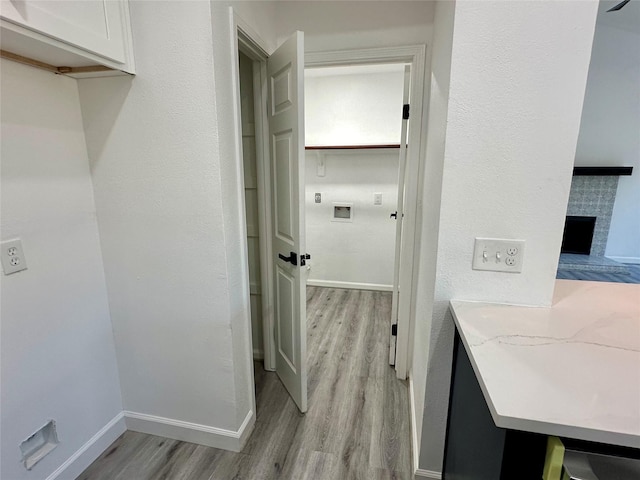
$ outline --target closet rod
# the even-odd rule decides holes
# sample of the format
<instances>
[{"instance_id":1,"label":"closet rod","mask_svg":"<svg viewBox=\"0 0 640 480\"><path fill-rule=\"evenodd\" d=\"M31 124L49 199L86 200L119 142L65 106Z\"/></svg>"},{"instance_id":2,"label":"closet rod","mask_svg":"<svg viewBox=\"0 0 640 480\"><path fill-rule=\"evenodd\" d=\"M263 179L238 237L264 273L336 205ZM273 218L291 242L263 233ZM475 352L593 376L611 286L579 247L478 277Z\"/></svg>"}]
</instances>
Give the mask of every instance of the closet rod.
<instances>
[{"instance_id":1,"label":"closet rod","mask_svg":"<svg viewBox=\"0 0 640 480\"><path fill-rule=\"evenodd\" d=\"M381 149L400 148L400 144L386 144L382 145L354 145L332 146L306 146L304 150L339 150L362 149Z\"/></svg>"}]
</instances>

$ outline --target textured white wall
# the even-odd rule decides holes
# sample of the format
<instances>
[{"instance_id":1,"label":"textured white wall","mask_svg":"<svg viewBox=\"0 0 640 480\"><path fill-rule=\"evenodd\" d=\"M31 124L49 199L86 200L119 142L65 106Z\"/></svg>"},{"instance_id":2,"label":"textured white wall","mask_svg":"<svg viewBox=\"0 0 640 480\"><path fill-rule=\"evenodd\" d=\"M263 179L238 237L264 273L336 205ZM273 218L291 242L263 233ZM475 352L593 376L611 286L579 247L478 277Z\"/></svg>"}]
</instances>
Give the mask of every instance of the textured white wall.
<instances>
[{"instance_id":1,"label":"textured white wall","mask_svg":"<svg viewBox=\"0 0 640 480\"><path fill-rule=\"evenodd\" d=\"M619 257L640 262L640 88L640 13L640 2L630 2L620 13L606 13L609 3L603 2L600 7L594 40L575 164L579 166L634 166L632 177L620 177L607 246L606 255ZM636 18L636 23L629 23L629 18Z\"/></svg>"},{"instance_id":2,"label":"textured white wall","mask_svg":"<svg viewBox=\"0 0 640 480\"><path fill-rule=\"evenodd\" d=\"M537 305L548 305L551 300L577 141L597 8L597 1L585 2L456 2L455 11L446 135L443 159L432 156L427 160L443 162L443 170L434 307L431 321L420 458L420 467L431 470L441 470L445 434L454 325L446 307L451 298ZM475 236L525 239L527 243L523 272L518 275L473 271L470 267ZM567 28L566 18L571 18L571 28ZM432 117L431 122L443 122Z\"/></svg>"},{"instance_id":3,"label":"textured white wall","mask_svg":"<svg viewBox=\"0 0 640 480\"><path fill-rule=\"evenodd\" d=\"M315 1L277 1L277 22L279 33L279 43L297 29L305 32L307 52L338 50L420 44L429 43L432 31L432 24L435 2L427 1L341 1L337 2Z\"/></svg>"},{"instance_id":4,"label":"textured white wall","mask_svg":"<svg viewBox=\"0 0 640 480\"><path fill-rule=\"evenodd\" d=\"M413 399L417 441L417 449L421 443L425 392L428 373L431 318L433 307L439 223L444 151L445 147L450 80L451 56L455 2L444 1L437 3L435 11L432 64L431 65L431 90L428 95L429 107L429 115L423 194L423 208L420 253L418 259L418 271L416 307L414 330L410 336L413 340L410 350L412 362L410 374L413 384Z\"/></svg>"},{"instance_id":5,"label":"textured white wall","mask_svg":"<svg viewBox=\"0 0 640 480\"><path fill-rule=\"evenodd\" d=\"M1 314L1 376L2 382L1 477L8 480L45 479L121 412L122 404L93 195L76 81L2 59L1 64L1 158L1 227L3 240L21 237L28 266L27 270L7 276L0 274L2 295ZM60 445L28 473L20 462L20 443L51 419L56 420ZM68 478L74 477L125 429L122 423L97 442L98 452L92 449L66 471Z\"/></svg>"},{"instance_id":6,"label":"textured white wall","mask_svg":"<svg viewBox=\"0 0 640 480\"><path fill-rule=\"evenodd\" d=\"M395 222L388 217L396 209L397 199L398 149L379 150L308 151L306 157L306 215L307 251L313 256L308 280L346 282L360 284L364 283L391 286L393 282L393 269L395 242ZM404 73L404 65L395 65L306 69L305 74L305 132L307 145L347 145L396 144L400 142ZM349 223L332 222L333 202L353 203L353 221ZM325 177L317 176L317 161L322 157L325 162ZM383 206L373 205L373 195L377 192L383 194ZM322 204L316 204L314 197L315 192L322 193Z\"/></svg>"},{"instance_id":7,"label":"textured white wall","mask_svg":"<svg viewBox=\"0 0 640 480\"><path fill-rule=\"evenodd\" d=\"M305 145L344 145L399 144L402 122L401 118L403 98L404 66L400 64L381 66L372 66L305 69Z\"/></svg>"},{"instance_id":8,"label":"textured white wall","mask_svg":"<svg viewBox=\"0 0 640 480\"><path fill-rule=\"evenodd\" d=\"M378 150L352 150L332 152L306 151L306 211L307 252L312 255L309 281L322 281L376 284L390 287L393 283L393 270L395 250L395 221L388 216L397 208L398 148ZM352 223L331 221L333 214L333 202L352 203ZM315 175L319 154L325 157L325 177ZM383 194L383 205L373 205L373 197L375 192ZM316 205L314 196L317 191L322 194L322 203Z\"/></svg>"},{"instance_id":9,"label":"textured white wall","mask_svg":"<svg viewBox=\"0 0 640 480\"><path fill-rule=\"evenodd\" d=\"M125 410L230 430L238 429L237 394L232 339L230 285L227 257L230 253L224 229L222 184L213 72L211 6L206 2L131 2L131 13L137 68L136 78L108 78L79 81L83 116L93 180Z\"/></svg>"}]
</instances>

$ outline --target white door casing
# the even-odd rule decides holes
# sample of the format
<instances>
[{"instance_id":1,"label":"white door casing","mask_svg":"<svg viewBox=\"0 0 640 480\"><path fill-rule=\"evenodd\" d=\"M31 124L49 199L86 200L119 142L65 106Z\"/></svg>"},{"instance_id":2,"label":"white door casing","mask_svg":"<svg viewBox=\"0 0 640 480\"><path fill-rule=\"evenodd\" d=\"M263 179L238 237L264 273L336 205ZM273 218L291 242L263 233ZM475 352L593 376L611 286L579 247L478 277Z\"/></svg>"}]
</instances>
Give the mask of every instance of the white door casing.
<instances>
[{"instance_id":1,"label":"white door casing","mask_svg":"<svg viewBox=\"0 0 640 480\"><path fill-rule=\"evenodd\" d=\"M306 312L306 285L304 264L305 246L304 203L304 55L303 32L296 32L283 43L267 60L268 117L272 196L272 234L274 285L275 300L274 304L275 316L274 335L276 355L276 372L302 413L307 411Z\"/></svg>"},{"instance_id":2,"label":"white door casing","mask_svg":"<svg viewBox=\"0 0 640 480\"><path fill-rule=\"evenodd\" d=\"M400 290L400 276L401 254L404 212L406 164L407 154L408 126L408 116L404 119L404 106L409 104L410 82L410 66L406 64L404 74L403 103L403 115L400 140L398 176L398 189L396 219L395 255L394 266L394 274L392 292L392 308L390 336L390 343L389 364L394 366L396 361L397 333L393 335L394 326L397 331Z\"/></svg>"}]
</instances>

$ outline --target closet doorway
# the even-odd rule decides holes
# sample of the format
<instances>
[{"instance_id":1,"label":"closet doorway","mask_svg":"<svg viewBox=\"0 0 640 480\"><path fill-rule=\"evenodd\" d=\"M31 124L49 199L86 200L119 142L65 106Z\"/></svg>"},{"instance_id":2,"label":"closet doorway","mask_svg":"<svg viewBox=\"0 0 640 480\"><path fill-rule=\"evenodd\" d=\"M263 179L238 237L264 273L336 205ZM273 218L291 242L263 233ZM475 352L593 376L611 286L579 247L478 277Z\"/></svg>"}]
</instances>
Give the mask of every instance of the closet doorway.
<instances>
[{"instance_id":1,"label":"closet doorway","mask_svg":"<svg viewBox=\"0 0 640 480\"><path fill-rule=\"evenodd\" d=\"M419 224L418 207L420 192L419 186L423 171L420 160L425 157L426 143L422 141L425 124L423 108L423 100L425 68L425 45L417 45L344 51L313 52L305 54L305 69L340 67L368 67L382 69L404 66L406 74L404 78L403 97L398 114L400 119L408 115L409 119L402 122L403 131L401 133L400 148L396 147L399 155L404 151L406 158L404 175L401 171L398 175L404 179L404 186L398 189L397 216L402 222L395 222L400 240L396 243L394 285L395 292L389 332L390 344L390 363L394 364L397 378L406 380L409 370L409 360L412 354L409 340L413 335L415 315L414 309L416 293L415 289L417 273L415 249L417 228ZM385 198L383 193L382 208L384 209ZM379 199L369 199L373 203ZM314 268L312 259L312 273Z\"/></svg>"},{"instance_id":2,"label":"closet doorway","mask_svg":"<svg viewBox=\"0 0 640 480\"><path fill-rule=\"evenodd\" d=\"M402 229L402 214L406 167L406 143L409 109L404 107L409 104L410 66L403 63L387 63L367 65L308 68L305 72L305 137L306 141L305 210L307 248L313 259L307 266L308 276L307 285L324 287L389 292L392 307L389 319L389 364L395 365L396 341L392 319L397 319L399 295L399 270Z\"/></svg>"},{"instance_id":3,"label":"closet doorway","mask_svg":"<svg viewBox=\"0 0 640 480\"><path fill-rule=\"evenodd\" d=\"M380 140L368 141L368 158L394 158L386 163L387 173L370 194L367 205L383 212L386 225L390 226L392 250L384 255L386 263L395 267L392 280L360 282L372 284L380 289L401 291L401 302L394 298L394 311L389 324L389 336L397 339L397 355L394 362L397 378L406 378L408 370L410 323L414 278L413 260L420 158L424 153L420 140L422 125L422 99L425 50L423 46L415 46L353 51L305 54L306 68L356 66L376 69L381 73L393 71L402 77L402 97L397 96L397 118L401 125L399 138L394 142L382 144ZM277 205L273 198L274 176L272 171L277 162L277 149L272 148L273 133L269 131L270 114L274 103L266 99L278 90L278 78L268 76L269 55L254 46L238 28L238 130L242 146L238 166L244 177L242 184L245 201L243 220L246 226L247 278L250 292L253 357L263 361L266 370L276 370L275 357L281 349L277 346L278 332L274 315L278 284L274 280L274 273L280 266L273 245L274 229L273 212ZM331 216L335 223L347 223L366 211L357 203L344 200L331 203ZM312 170L315 174L333 164L331 157L318 161L318 149L305 152L304 147L298 167L303 170L301 190L310 171L303 168L307 155L314 155ZM316 194L323 193L312 188L298 205L303 213L301 223L311 194L314 207ZM304 250L312 255L310 274L321 264L310 249ZM404 187L398 188L398 177L404 180ZM395 241L398 225L401 241ZM306 377L306 367L297 369ZM408 113L412 117L408 120L402 117ZM307 271L299 262L300 271ZM401 168L403 155L405 170ZM413 102L413 107L402 107Z\"/></svg>"}]
</instances>

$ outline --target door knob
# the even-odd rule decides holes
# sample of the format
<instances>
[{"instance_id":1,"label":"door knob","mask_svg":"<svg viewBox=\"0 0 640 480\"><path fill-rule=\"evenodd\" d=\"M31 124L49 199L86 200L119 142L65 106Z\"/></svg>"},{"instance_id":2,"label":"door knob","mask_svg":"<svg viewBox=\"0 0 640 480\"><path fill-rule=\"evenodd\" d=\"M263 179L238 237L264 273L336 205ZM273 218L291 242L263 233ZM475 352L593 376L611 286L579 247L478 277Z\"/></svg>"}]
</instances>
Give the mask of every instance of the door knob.
<instances>
[{"instance_id":1,"label":"door knob","mask_svg":"<svg viewBox=\"0 0 640 480\"><path fill-rule=\"evenodd\" d=\"M290 256L288 257L287 257L282 254L278 254L279 259L283 260L283 261L291 263L292 265L296 266L298 265L297 258L297 254L294 252L290 252Z\"/></svg>"},{"instance_id":2,"label":"door knob","mask_svg":"<svg viewBox=\"0 0 640 480\"><path fill-rule=\"evenodd\" d=\"M397 218L397 212L397 211L390 214L390 218L398 219Z\"/></svg>"}]
</instances>

